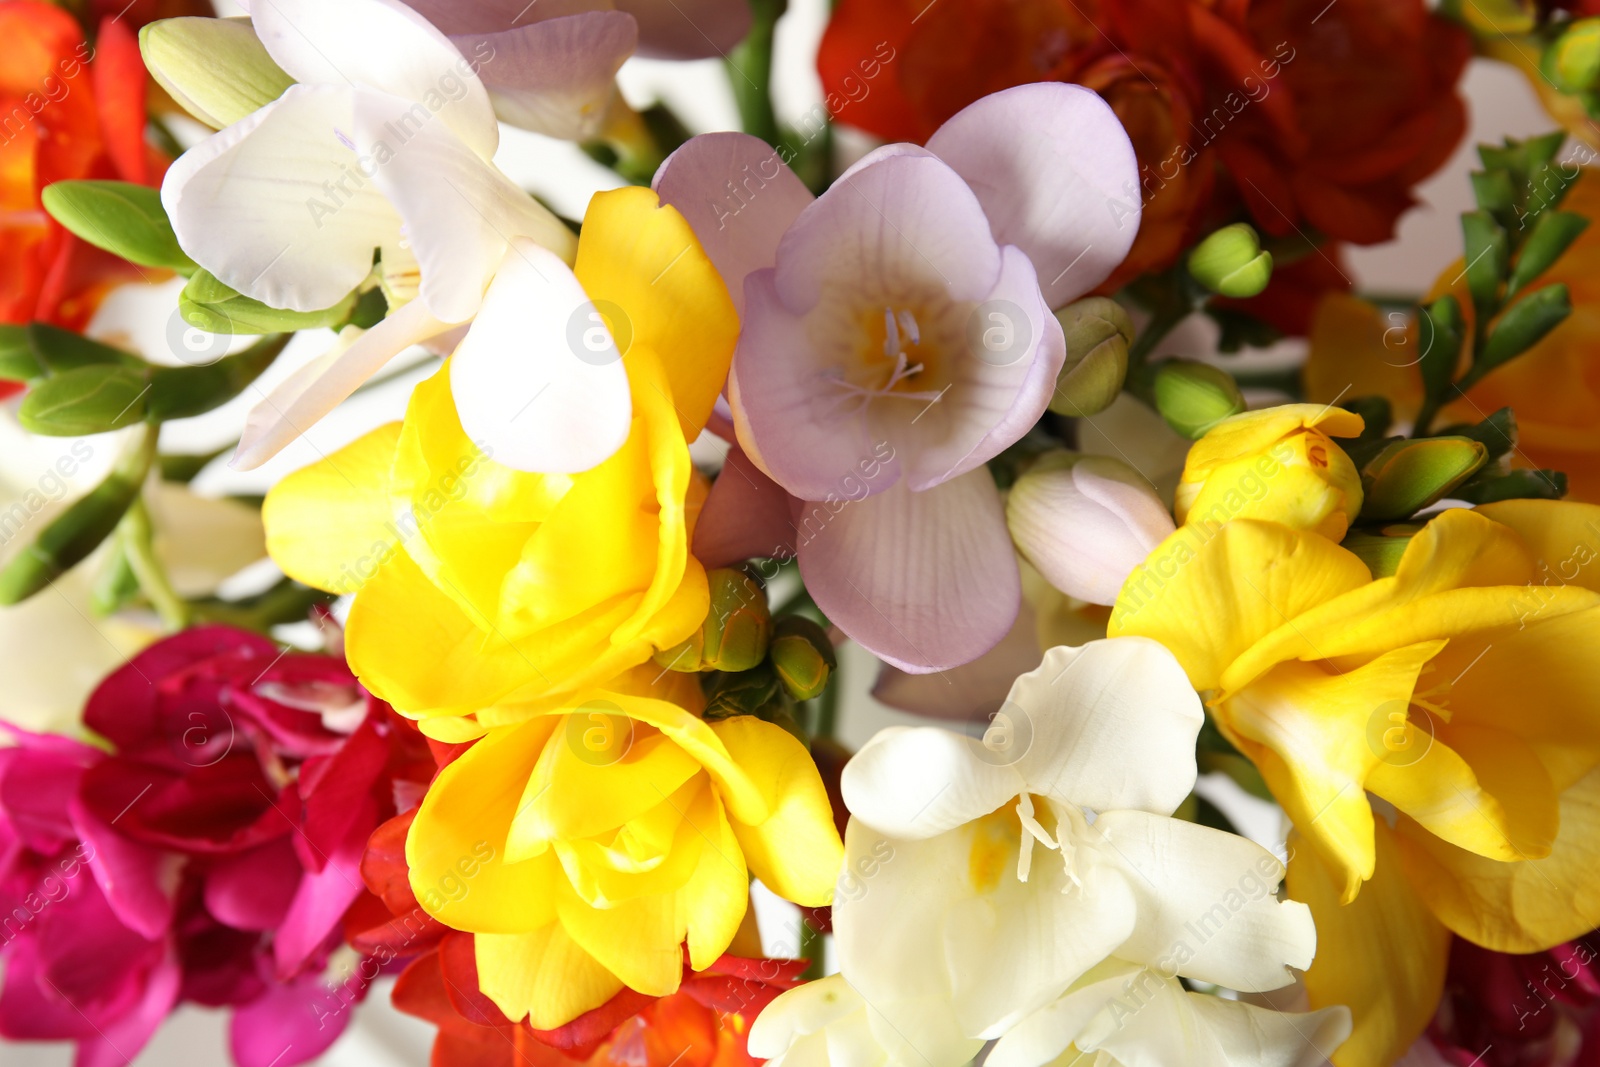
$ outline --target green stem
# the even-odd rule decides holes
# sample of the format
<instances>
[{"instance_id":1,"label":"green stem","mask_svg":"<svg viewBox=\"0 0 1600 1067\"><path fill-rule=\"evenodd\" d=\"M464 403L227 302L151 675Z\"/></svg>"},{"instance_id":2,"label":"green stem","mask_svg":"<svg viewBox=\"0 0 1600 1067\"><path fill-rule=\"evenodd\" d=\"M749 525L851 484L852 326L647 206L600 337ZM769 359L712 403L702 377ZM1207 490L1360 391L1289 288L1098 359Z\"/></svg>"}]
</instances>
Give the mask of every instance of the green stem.
<instances>
[{"instance_id":1,"label":"green stem","mask_svg":"<svg viewBox=\"0 0 1600 1067\"><path fill-rule=\"evenodd\" d=\"M775 24L787 8L787 0L750 0L754 18L750 33L744 41L733 49L726 62L730 85L735 98L744 132L760 138L776 148L782 145L782 136L771 98L771 81L773 61Z\"/></svg>"},{"instance_id":2,"label":"green stem","mask_svg":"<svg viewBox=\"0 0 1600 1067\"><path fill-rule=\"evenodd\" d=\"M190 607L172 586L164 568L156 557L153 546L153 530L148 511L142 497L132 504L122 522L121 539L126 559L141 588L169 631L176 632L186 627L190 619Z\"/></svg>"},{"instance_id":3,"label":"green stem","mask_svg":"<svg viewBox=\"0 0 1600 1067\"><path fill-rule=\"evenodd\" d=\"M1175 306L1157 313L1130 346L1128 352L1128 369L1125 379L1127 391L1154 408L1154 378L1148 360L1156 345L1193 312L1190 306Z\"/></svg>"},{"instance_id":4,"label":"green stem","mask_svg":"<svg viewBox=\"0 0 1600 1067\"><path fill-rule=\"evenodd\" d=\"M819 933L802 918L800 933L800 957L810 961L802 976L803 980L814 980L822 977L825 965L825 953L826 935Z\"/></svg>"}]
</instances>

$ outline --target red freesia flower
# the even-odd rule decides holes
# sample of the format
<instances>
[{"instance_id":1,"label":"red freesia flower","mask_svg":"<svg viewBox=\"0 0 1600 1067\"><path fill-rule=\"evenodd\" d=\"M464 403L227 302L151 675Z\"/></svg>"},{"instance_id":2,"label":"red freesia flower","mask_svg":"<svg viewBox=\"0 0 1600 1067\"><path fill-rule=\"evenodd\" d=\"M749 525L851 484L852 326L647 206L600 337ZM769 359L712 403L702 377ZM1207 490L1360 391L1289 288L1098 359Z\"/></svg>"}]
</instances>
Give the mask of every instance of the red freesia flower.
<instances>
[{"instance_id":1,"label":"red freesia flower","mask_svg":"<svg viewBox=\"0 0 1600 1067\"><path fill-rule=\"evenodd\" d=\"M360 857L372 830L402 805L413 805L434 766L416 729L360 689L342 660L288 653L259 635L210 626L179 634L149 648L106 679L90 699L85 722L114 746L112 754L65 739L16 732L18 746L0 751L0 904L6 981L0 991L0 1037L78 1042L81 1067L120 1064L142 1047L178 1002L233 1008L230 1047L239 1067L284 1066L313 1058L334 1041L350 1018L345 1008L366 991L370 962L335 991L324 974L343 939L342 918L362 892Z\"/></svg>"},{"instance_id":2,"label":"red freesia flower","mask_svg":"<svg viewBox=\"0 0 1600 1067\"><path fill-rule=\"evenodd\" d=\"M1600 939L1593 934L1540 953L1519 956L1494 952L1458 938L1453 942L1443 1000L1427 1036L1448 1063L1464 1067L1588 1067L1600 1060Z\"/></svg>"},{"instance_id":3,"label":"red freesia flower","mask_svg":"<svg viewBox=\"0 0 1600 1067\"><path fill-rule=\"evenodd\" d=\"M1418 0L1121 0L851 0L839 0L817 62L837 118L889 140L922 141L955 112L986 94L1036 80L1069 80L1098 90L1125 124L1141 163L1141 188L1126 193L1144 205L1140 234L1126 261L1102 289L1109 292L1135 277L1170 266L1199 232L1243 216L1274 237L1313 232L1363 245L1387 240L1411 199L1411 187L1443 163L1465 130L1464 104L1454 88L1471 49L1463 32L1430 13Z\"/></svg>"}]
</instances>

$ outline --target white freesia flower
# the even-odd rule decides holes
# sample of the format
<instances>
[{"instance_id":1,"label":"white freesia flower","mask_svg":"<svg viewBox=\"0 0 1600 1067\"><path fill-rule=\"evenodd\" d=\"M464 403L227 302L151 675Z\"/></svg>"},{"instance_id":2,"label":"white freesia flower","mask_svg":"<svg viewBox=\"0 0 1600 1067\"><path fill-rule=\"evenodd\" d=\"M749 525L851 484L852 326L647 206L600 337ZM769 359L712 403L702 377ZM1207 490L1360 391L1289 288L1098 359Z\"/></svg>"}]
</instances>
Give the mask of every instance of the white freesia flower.
<instances>
[{"instance_id":1,"label":"white freesia flower","mask_svg":"<svg viewBox=\"0 0 1600 1067\"><path fill-rule=\"evenodd\" d=\"M1308 909L1274 896L1284 868L1269 852L1240 837L1169 817L1195 783L1194 743L1203 718L1198 699L1172 655L1156 642L1119 638L1050 650L1039 668L1019 678L981 742L938 728L892 728L877 735L845 768L842 791L853 816L846 838L846 871L833 909L841 972L865 1005L865 1025L881 1048L908 1041L915 1055L890 1052L890 1062L961 1063L961 1052L918 1039L928 1019L943 1016L968 1042L1000 1038L1022 1023L1046 1034L1012 1054L1021 1057L1062 1036L1111 1049L1118 1037L1093 1018L1111 1007L1105 998L1090 1012L1097 981L1147 971L1163 999L1178 975L1251 993L1286 986L1311 960L1316 942ZM1227 1027L1256 1025L1231 1018L1220 1033L1188 1027L1195 1063L1211 1048L1245 1049ZM1213 1007L1179 1001L1161 1009L1208 1021ZM1279 1044L1264 1039L1262 1057L1237 1061L1282 1067ZM820 1028L797 1024L788 1029L795 1040ZM1061 1011L1084 1016L1077 1026L1060 1023ZM793 1009L780 997L776 1019ZM1128 1067L1159 1061L1133 1058Z\"/></svg>"},{"instance_id":2,"label":"white freesia flower","mask_svg":"<svg viewBox=\"0 0 1600 1067\"><path fill-rule=\"evenodd\" d=\"M473 318L502 263L531 247L542 277L568 278L576 239L556 217L508 179L492 162L500 132L488 93L470 58L421 15L395 0L275 0L253 7L253 26L268 54L295 82L276 100L202 142L174 163L163 184L163 201L184 251L233 289L273 307L307 312L332 306L370 275L376 250L392 292L417 293L314 374L294 375L254 411L235 460L240 468L258 466L319 419L399 351ZM477 398L457 395L464 408Z\"/></svg>"}]
</instances>

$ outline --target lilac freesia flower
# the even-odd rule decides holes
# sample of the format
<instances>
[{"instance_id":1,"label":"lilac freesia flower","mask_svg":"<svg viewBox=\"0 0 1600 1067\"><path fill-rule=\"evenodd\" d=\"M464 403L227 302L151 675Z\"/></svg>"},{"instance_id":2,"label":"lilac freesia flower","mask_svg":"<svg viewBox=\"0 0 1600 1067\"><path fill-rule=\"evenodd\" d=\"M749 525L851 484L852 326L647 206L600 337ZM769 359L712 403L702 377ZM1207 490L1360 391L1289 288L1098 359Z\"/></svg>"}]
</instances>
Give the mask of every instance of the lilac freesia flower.
<instances>
[{"instance_id":1,"label":"lilac freesia flower","mask_svg":"<svg viewBox=\"0 0 1600 1067\"><path fill-rule=\"evenodd\" d=\"M1063 332L1050 311L1095 288L1123 258L1135 237L1139 212L1134 151L1117 118L1095 93L1078 87L1049 82L1015 88L981 99L950 119L922 148L901 143L874 150L815 200L769 146L741 134L696 137L668 159L656 177L657 192L689 220L740 305L743 327L728 386L738 440L749 460L801 503L794 521L801 573L820 608L850 636L891 664L913 672L937 671L970 661L997 643L1010 628L1020 601L1019 577L999 493L984 464L1027 432L1046 409L1066 353Z\"/></svg>"}]
</instances>

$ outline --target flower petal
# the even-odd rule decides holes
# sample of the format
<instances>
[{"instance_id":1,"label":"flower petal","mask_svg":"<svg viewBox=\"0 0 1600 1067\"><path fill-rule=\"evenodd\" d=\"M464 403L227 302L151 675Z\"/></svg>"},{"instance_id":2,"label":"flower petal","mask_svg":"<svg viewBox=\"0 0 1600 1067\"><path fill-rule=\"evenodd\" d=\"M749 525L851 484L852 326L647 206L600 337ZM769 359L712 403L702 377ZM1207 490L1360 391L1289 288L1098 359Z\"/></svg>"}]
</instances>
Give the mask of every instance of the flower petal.
<instances>
[{"instance_id":1,"label":"flower petal","mask_svg":"<svg viewBox=\"0 0 1600 1067\"><path fill-rule=\"evenodd\" d=\"M639 23L640 55L676 59L693 59L723 57L747 35L751 24L751 11L748 5L737 0L677 0L665 5L656 0L617 0L617 8L634 16Z\"/></svg>"},{"instance_id":2,"label":"flower petal","mask_svg":"<svg viewBox=\"0 0 1600 1067\"><path fill-rule=\"evenodd\" d=\"M582 140L598 135L615 91L615 76L618 70L635 49L638 33L634 19L619 11L595 10L548 18L500 32L452 34L451 40L464 55L491 57L477 66L479 75L489 92L497 117L511 125L566 140Z\"/></svg>"},{"instance_id":3,"label":"flower petal","mask_svg":"<svg viewBox=\"0 0 1600 1067\"><path fill-rule=\"evenodd\" d=\"M1169 816L1192 791L1196 775L1194 744L1205 718L1199 700L1174 656L1157 642L1142 638L1111 638L1072 648L1063 646L1050 649L1036 669L1016 679L1000 712L1019 720L1011 727L1028 741L1016 764L1030 791L1097 812L1135 809Z\"/></svg>"},{"instance_id":4,"label":"flower petal","mask_svg":"<svg viewBox=\"0 0 1600 1067\"><path fill-rule=\"evenodd\" d=\"M791 497L752 462L736 444L729 451L722 468L711 487L695 528L690 552L708 568L724 567L753 558L791 559L795 552L795 531L790 508Z\"/></svg>"},{"instance_id":5,"label":"flower petal","mask_svg":"<svg viewBox=\"0 0 1600 1067\"><path fill-rule=\"evenodd\" d=\"M514 1022L525 1019L536 1029L554 1029L604 1004L623 989L623 983L574 942L559 923L551 923L528 934L480 934L476 936L476 960L480 988L508 1018Z\"/></svg>"},{"instance_id":6,"label":"flower petal","mask_svg":"<svg viewBox=\"0 0 1600 1067\"><path fill-rule=\"evenodd\" d=\"M997 489L986 467L921 492L913 492L902 482L875 496L845 502L835 513L830 506L814 505L797 519L800 569L807 587L826 616L875 655L907 671L926 673L969 662L995 646L1010 629L1020 605L1020 580Z\"/></svg>"},{"instance_id":7,"label":"flower petal","mask_svg":"<svg viewBox=\"0 0 1600 1067\"><path fill-rule=\"evenodd\" d=\"M1425 1029L1434 1014L1443 989L1451 935L1430 912L1428 902L1409 885L1394 835L1382 822L1377 828L1377 873L1354 903L1341 906L1342 878L1327 869L1310 848L1297 848L1293 837L1286 885L1291 898L1310 905L1320 943L1316 959L1303 979L1313 1008L1347 1005L1353 1014L1354 1032L1331 1058L1337 1067L1361 1067L1394 1062Z\"/></svg>"},{"instance_id":8,"label":"flower petal","mask_svg":"<svg viewBox=\"0 0 1600 1067\"><path fill-rule=\"evenodd\" d=\"M353 170L354 153L339 140L341 132L354 134L355 92L345 85L292 85L279 99L195 146L173 163L162 182L162 200L182 248L228 286L271 307L307 312L335 305L371 272L374 249L395 240L401 220L376 186Z\"/></svg>"},{"instance_id":9,"label":"flower petal","mask_svg":"<svg viewBox=\"0 0 1600 1067\"><path fill-rule=\"evenodd\" d=\"M411 301L350 342L336 344L328 353L299 369L260 400L251 411L231 465L240 470L255 469L280 452L348 398L391 359L411 346L446 329L421 301Z\"/></svg>"},{"instance_id":10,"label":"flower petal","mask_svg":"<svg viewBox=\"0 0 1600 1067\"><path fill-rule=\"evenodd\" d=\"M757 137L735 132L717 132L694 137L672 153L659 168L651 184L663 202L677 208L688 221L726 285L738 315L745 315L745 278L754 271L774 266L780 239L814 197L773 148Z\"/></svg>"},{"instance_id":11,"label":"flower petal","mask_svg":"<svg viewBox=\"0 0 1600 1067\"><path fill-rule=\"evenodd\" d=\"M1280 988L1296 980L1290 969L1310 966L1318 938L1305 904L1279 901L1275 894L1286 868L1271 853L1245 838L1197 824L1137 811L1103 812L1089 831L1105 861L1124 870L1138 906L1138 921L1133 934L1115 954L1159 969L1162 974L1184 976L1249 993Z\"/></svg>"},{"instance_id":12,"label":"flower petal","mask_svg":"<svg viewBox=\"0 0 1600 1067\"><path fill-rule=\"evenodd\" d=\"M450 383L463 431L497 462L522 471L574 473L595 467L613 454L627 438L633 414L627 375L612 337L577 277L558 256L527 239L517 239L505 253L473 326L450 361Z\"/></svg>"},{"instance_id":13,"label":"flower petal","mask_svg":"<svg viewBox=\"0 0 1600 1067\"><path fill-rule=\"evenodd\" d=\"M486 90L461 52L422 16L396 0L343 0L335 5L314 0L271 0L252 9L252 26L273 59L298 82L370 87L402 100L421 103L424 123L436 115L482 158L491 158L498 145L498 130Z\"/></svg>"},{"instance_id":14,"label":"flower petal","mask_svg":"<svg viewBox=\"0 0 1600 1067\"><path fill-rule=\"evenodd\" d=\"M1138 167L1130 140L1112 109L1093 90L1052 81L1020 86L986 96L957 113L929 138L926 146L967 180L985 209L998 242L1019 245L1033 261L1049 305L1057 308L1098 286L1125 257L1137 234L1140 214Z\"/></svg>"},{"instance_id":15,"label":"flower petal","mask_svg":"<svg viewBox=\"0 0 1600 1067\"><path fill-rule=\"evenodd\" d=\"M939 835L992 812L1020 793L1026 786L1019 774L971 737L941 728L894 726L879 731L845 766L840 783L844 799L854 817L892 837L919 840Z\"/></svg>"}]
</instances>

